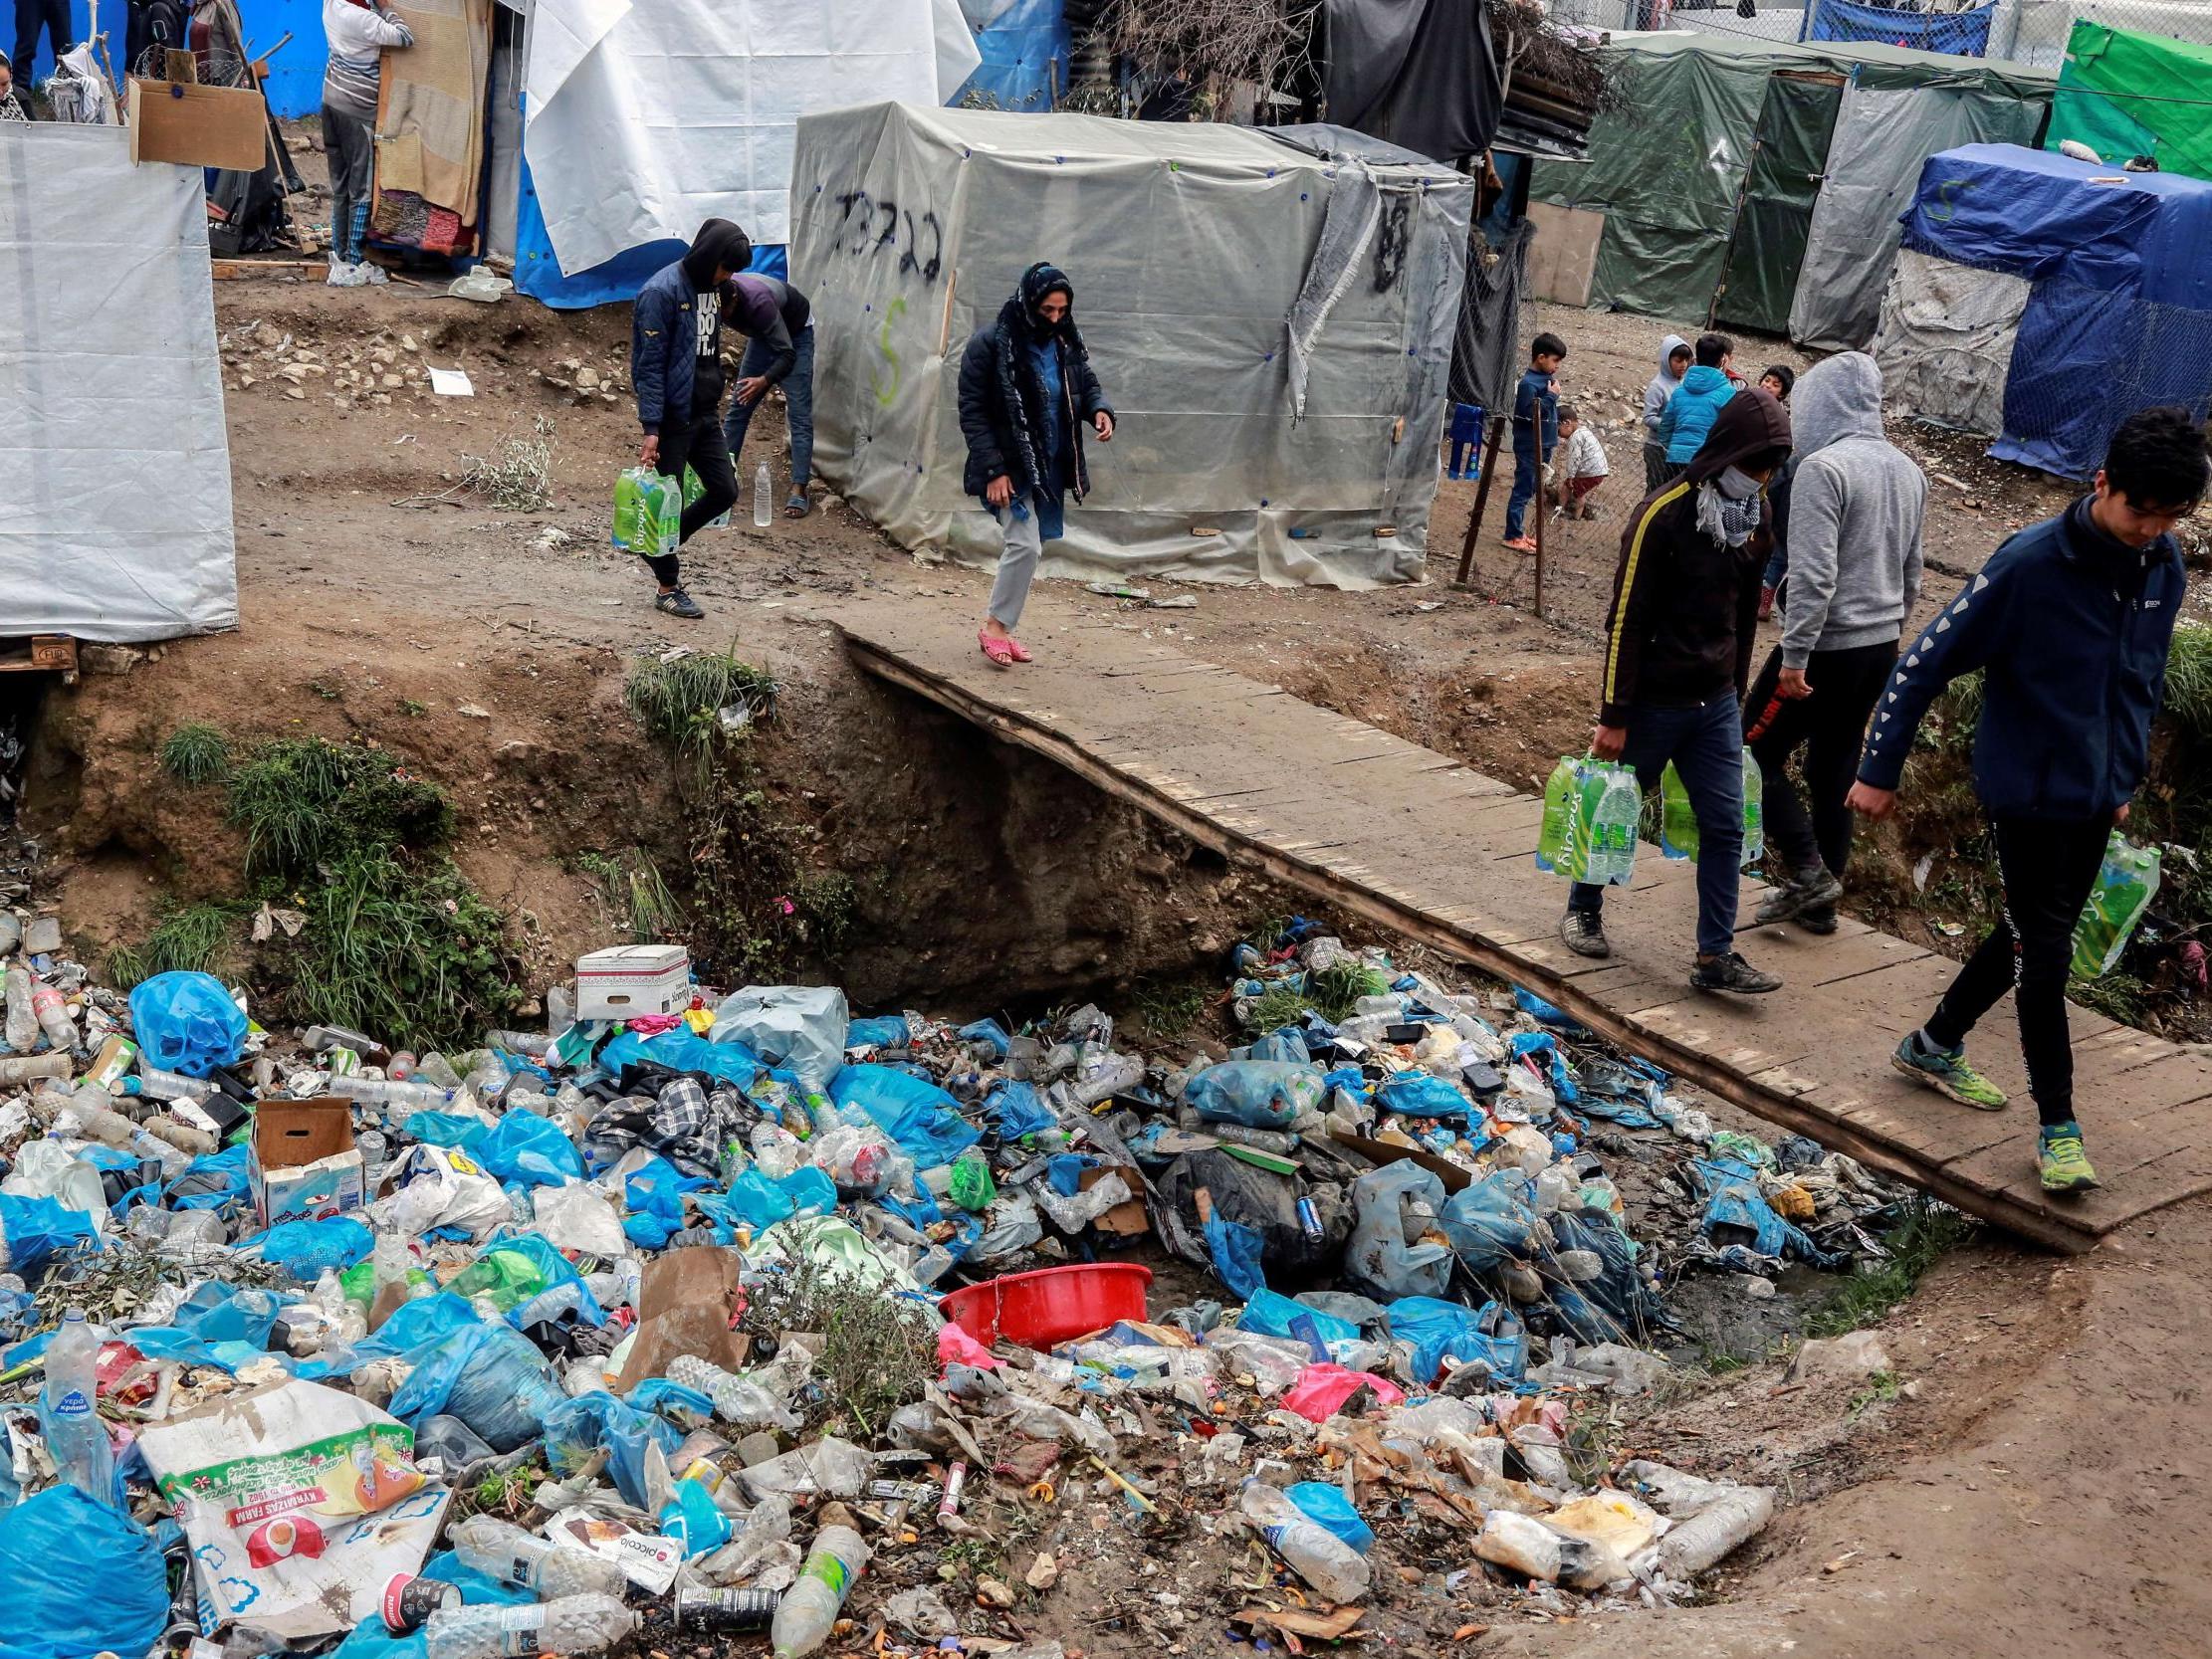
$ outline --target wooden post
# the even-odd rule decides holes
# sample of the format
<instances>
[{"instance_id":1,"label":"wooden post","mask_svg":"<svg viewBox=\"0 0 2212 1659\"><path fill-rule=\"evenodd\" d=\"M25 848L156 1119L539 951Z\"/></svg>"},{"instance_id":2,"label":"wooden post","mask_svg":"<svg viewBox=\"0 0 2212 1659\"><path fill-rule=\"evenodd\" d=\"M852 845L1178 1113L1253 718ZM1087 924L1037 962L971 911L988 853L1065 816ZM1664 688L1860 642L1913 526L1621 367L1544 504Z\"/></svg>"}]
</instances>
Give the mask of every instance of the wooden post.
<instances>
[{"instance_id":1,"label":"wooden post","mask_svg":"<svg viewBox=\"0 0 2212 1659\"><path fill-rule=\"evenodd\" d=\"M1544 483L1544 472L1548 459L1543 452L1541 409L1537 421L1539 445L1538 474L1539 487L1534 523L1534 611L1539 620L1544 618L1545 537L1546 522L1551 513L1551 487Z\"/></svg>"},{"instance_id":2,"label":"wooden post","mask_svg":"<svg viewBox=\"0 0 2212 1659\"><path fill-rule=\"evenodd\" d=\"M1476 539L1485 510L1505 425L1505 417L1497 416L1492 418L1481 460L1477 491L1464 538L1456 581L1459 586L1467 585L1472 573Z\"/></svg>"}]
</instances>

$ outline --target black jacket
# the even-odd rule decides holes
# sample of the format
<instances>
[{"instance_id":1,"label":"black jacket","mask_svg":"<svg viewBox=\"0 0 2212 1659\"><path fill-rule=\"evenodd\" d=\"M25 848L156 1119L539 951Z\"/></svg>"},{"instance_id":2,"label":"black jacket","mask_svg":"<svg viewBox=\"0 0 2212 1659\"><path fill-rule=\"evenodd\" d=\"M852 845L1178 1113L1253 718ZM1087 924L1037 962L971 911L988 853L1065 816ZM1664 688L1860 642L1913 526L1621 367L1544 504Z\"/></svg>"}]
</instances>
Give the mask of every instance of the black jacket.
<instances>
[{"instance_id":1,"label":"black jacket","mask_svg":"<svg viewBox=\"0 0 2212 1659\"><path fill-rule=\"evenodd\" d=\"M968 450L962 488L980 500L994 478L1008 476L1018 497L1033 488L1020 458L1025 450L1012 428L1016 417L1026 424L1029 453L1041 453L1044 425L1037 402L1040 394L1035 375L1024 360L1019 369L1020 409L1009 410L997 361L996 319L976 330L963 352L959 381L960 418ZM1055 482L1062 488L1071 488L1079 503L1088 491L1088 480L1083 458L1083 431L1097 412L1112 412L1087 356L1072 354L1063 342L1056 341L1066 402L1063 416L1072 444L1072 475Z\"/></svg>"},{"instance_id":2,"label":"black jacket","mask_svg":"<svg viewBox=\"0 0 2212 1659\"><path fill-rule=\"evenodd\" d=\"M1626 525L1607 626L1599 718L1609 726L1626 725L1634 705L1684 707L1732 689L1739 698L1749 684L1760 576L1771 546L1772 503L1767 503L1760 525L1741 547L1730 548L1696 527L1697 486L1734 464L1790 445L1788 414L1769 393L1752 390L1738 393L1723 406L1685 475L1650 495L1633 511Z\"/></svg>"}]
</instances>

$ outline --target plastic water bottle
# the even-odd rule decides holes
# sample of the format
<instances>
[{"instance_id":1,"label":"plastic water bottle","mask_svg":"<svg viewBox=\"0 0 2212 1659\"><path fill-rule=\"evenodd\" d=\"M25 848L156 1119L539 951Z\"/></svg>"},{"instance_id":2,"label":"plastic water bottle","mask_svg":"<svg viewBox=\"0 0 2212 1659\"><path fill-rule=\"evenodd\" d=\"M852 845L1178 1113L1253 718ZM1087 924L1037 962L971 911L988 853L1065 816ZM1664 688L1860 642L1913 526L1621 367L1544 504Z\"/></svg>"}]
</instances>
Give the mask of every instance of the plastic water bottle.
<instances>
[{"instance_id":1,"label":"plastic water bottle","mask_svg":"<svg viewBox=\"0 0 2212 1659\"><path fill-rule=\"evenodd\" d=\"M785 1591L775 1613L771 1632L774 1659L802 1659L825 1644L853 1583L863 1574L870 1558L870 1549L851 1524L851 1517L842 1505L830 1504L822 1510L823 1527L817 1532L798 1579Z\"/></svg>"},{"instance_id":2,"label":"plastic water bottle","mask_svg":"<svg viewBox=\"0 0 2212 1659\"><path fill-rule=\"evenodd\" d=\"M29 1053L36 1045L42 1031L33 1003L32 977L28 969L21 966L11 966L6 971L4 980L6 1009L5 1032L8 1047L18 1053Z\"/></svg>"},{"instance_id":3,"label":"plastic water bottle","mask_svg":"<svg viewBox=\"0 0 2212 1659\"><path fill-rule=\"evenodd\" d=\"M764 461L757 469L755 483L754 521L756 528L766 528L771 524L772 513L770 498L773 487L769 466Z\"/></svg>"},{"instance_id":4,"label":"plastic water bottle","mask_svg":"<svg viewBox=\"0 0 2212 1659\"><path fill-rule=\"evenodd\" d=\"M1571 755L1558 761L1547 779L1543 794L1543 811L1535 860L1538 868L1549 873L1556 873L1567 856L1575 810L1578 761Z\"/></svg>"},{"instance_id":5,"label":"plastic water bottle","mask_svg":"<svg viewBox=\"0 0 2212 1659\"><path fill-rule=\"evenodd\" d=\"M1254 1479L1246 1482L1240 1494L1239 1509L1245 1521L1279 1558L1331 1601L1349 1603L1368 1593L1370 1576L1368 1561L1349 1545L1307 1517L1283 1491Z\"/></svg>"},{"instance_id":6,"label":"plastic water bottle","mask_svg":"<svg viewBox=\"0 0 2212 1659\"><path fill-rule=\"evenodd\" d=\"M113 1505L113 1448L97 1410L97 1364L102 1342L81 1308L71 1308L47 1348L41 1401L49 1448L60 1475L100 1503Z\"/></svg>"},{"instance_id":7,"label":"plastic water bottle","mask_svg":"<svg viewBox=\"0 0 2212 1659\"><path fill-rule=\"evenodd\" d=\"M1588 880L1623 886L1631 880L1641 811L1641 792L1635 773L1625 766L1616 766L1607 780L1598 805L1599 832L1603 847L1603 875L1593 871ZM1594 840L1593 851L1595 856L1599 844Z\"/></svg>"},{"instance_id":8,"label":"plastic water bottle","mask_svg":"<svg viewBox=\"0 0 2212 1659\"><path fill-rule=\"evenodd\" d=\"M1749 749L1744 748L1742 755L1743 839L1741 863L1747 869L1763 859L1763 773Z\"/></svg>"},{"instance_id":9,"label":"plastic water bottle","mask_svg":"<svg viewBox=\"0 0 2212 1659\"><path fill-rule=\"evenodd\" d=\"M640 1618L614 1595L591 1593L532 1605L508 1606L485 1604L442 1609L432 1614L423 1628L427 1659L502 1659L545 1653L578 1655L606 1650L637 1630Z\"/></svg>"},{"instance_id":10,"label":"plastic water bottle","mask_svg":"<svg viewBox=\"0 0 2212 1659\"><path fill-rule=\"evenodd\" d=\"M452 1091L429 1083L410 1081L401 1082L365 1078L357 1074L332 1075L329 1083L329 1092L332 1096L383 1108L389 1116L404 1116L414 1111L441 1111L452 1101Z\"/></svg>"},{"instance_id":11,"label":"plastic water bottle","mask_svg":"<svg viewBox=\"0 0 2212 1659\"><path fill-rule=\"evenodd\" d=\"M1661 774L1661 852L1664 857L1673 860L1695 858L1699 845L1699 834L1693 808L1675 765L1669 760Z\"/></svg>"},{"instance_id":12,"label":"plastic water bottle","mask_svg":"<svg viewBox=\"0 0 2212 1659\"><path fill-rule=\"evenodd\" d=\"M464 1565L507 1584L530 1589L544 1602L559 1603L565 1598L604 1596L619 1600L628 1582L619 1565L581 1549L557 1546L495 1517L479 1513L450 1530L449 1543ZM523 1651L574 1651L550 1643Z\"/></svg>"},{"instance_id":13,"label":"plastic water bottle","mask_svg":"<svg viewBox=\"0 0 2212 1659\"><path fill-rule=\"evenodd\" d=\"M801 1422L770 1389L757 1380L733 1373L695 1354L682 1354L670 1359L665 1373L669 1381L704 1394L713 1400L717 1413L728 1423L749 1429L774 1427L795 1432Z\"/></svg>"},{"instance_id":14,"label":"plastic water bottle","mask_svg":"<svg viewBox=\"0 0 2212 1659\"><path fill-rule=\"evenodd\" d=\"M60 991L33 975L31 982L31 996L34 1015L52 1047L59 1052L68 1053L76 1048L78 1040L77 1028L68 1011L66 1000Z\"/></svg>"},{"instance_id":15,"label":"plastic water bottle","mask_svg":"<svg viewBox=\"0 0 2212 1659\"><path fill-rule=\"evenodd\" d=\"M138 1073L121 1080L123 1095L166 1101L182 1100L196 1102L203 1101L218 1092L218 1086L211 1080L194 1078L146 1065L141 1057Z\"/></svg>"}]
</instances>

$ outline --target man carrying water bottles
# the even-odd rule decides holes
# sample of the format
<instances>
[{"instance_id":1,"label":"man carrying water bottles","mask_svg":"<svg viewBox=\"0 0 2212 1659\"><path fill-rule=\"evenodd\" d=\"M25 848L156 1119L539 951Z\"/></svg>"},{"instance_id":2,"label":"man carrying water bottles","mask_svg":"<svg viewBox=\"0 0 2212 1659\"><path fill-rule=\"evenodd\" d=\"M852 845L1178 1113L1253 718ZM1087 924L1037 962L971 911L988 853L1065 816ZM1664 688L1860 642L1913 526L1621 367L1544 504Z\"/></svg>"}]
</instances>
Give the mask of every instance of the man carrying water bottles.
<instances>
[{"instance_id":1,"label":"man carrying water bottles","mask_svg":"<svg viewBox=\"0 0 2212 1659\"><path fill-rule=\"evenodd\" d=\"M1770 393L1741 391L1723 406L1683 475L1649 495L1627 518L1607 628L1601 709L1591 747L1597 758L1627 762L1646 791L1658 788L1667 762L1674 763L1698 825L1696 952L1689 981L1696 989L1760 994L1778 989L1781 980L1752 966L1733 947L1743 837L1743 735L1740 703L1749 676L1761 571L1769 544L1763 485L1790 453L1789 415ZM1602 925L1603 886L1574 885L1559 935L1572 952L1596 959L1612 954Z\"/></svg>"},{"instance_id":2,"label":"man carrying water bottles","mask_svg":"<svg viewBox=\"0 0 2212 1659\"><path fill-rule=\"evenodd\" d=\"M1961 675L1983 670L1983 697L1973 750L1974 788L1992 825L2003 889L2003 913L1924 1025L1901 1040L1892 1062L1904 1074L1968 1108L2001 1111L2008 1098L1965 1060L1965 1036L2010 987L2015 990L2023 1053L2040 1123L2038 1170L2044 1190L2069 1193L2098 1185L2075 1112L2066 989L2076 925L2097 881L2111 828L2122 823L2147 770L2150 726L2162 699L2172 631L2187 588L2182 556L2170 530L2203 500L2212 471L2203 431L2181 407L2137 411L2117 427L2092 491L2063 514L2013 534L1910 646L1879 704L1848 805L1871 819L1889 817L1918 724L1936 695Z\"/></svg>"}]
</instances>

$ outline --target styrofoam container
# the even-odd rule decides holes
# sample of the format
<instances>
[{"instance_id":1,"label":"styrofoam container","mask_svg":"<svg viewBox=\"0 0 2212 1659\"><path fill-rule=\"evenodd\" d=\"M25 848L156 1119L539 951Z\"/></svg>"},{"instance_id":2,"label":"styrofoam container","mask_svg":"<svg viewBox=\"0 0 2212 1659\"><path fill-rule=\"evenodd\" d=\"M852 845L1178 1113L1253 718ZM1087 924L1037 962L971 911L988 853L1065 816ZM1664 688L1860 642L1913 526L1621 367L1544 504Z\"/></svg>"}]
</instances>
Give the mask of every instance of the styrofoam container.
<instances>
[{"instance_id":1,"label":"styrofoam container","mask_svg":"<svg viewBox=\"0 0 2212 1659\"><path fill-rule=\"evenodd\" d=\"M681 945L650 944L613 947L589 952L576 960L576 1021L621 1020L675 1012L689 1005L691 997L689 952Z\"/></svg>"}]
</instances>

